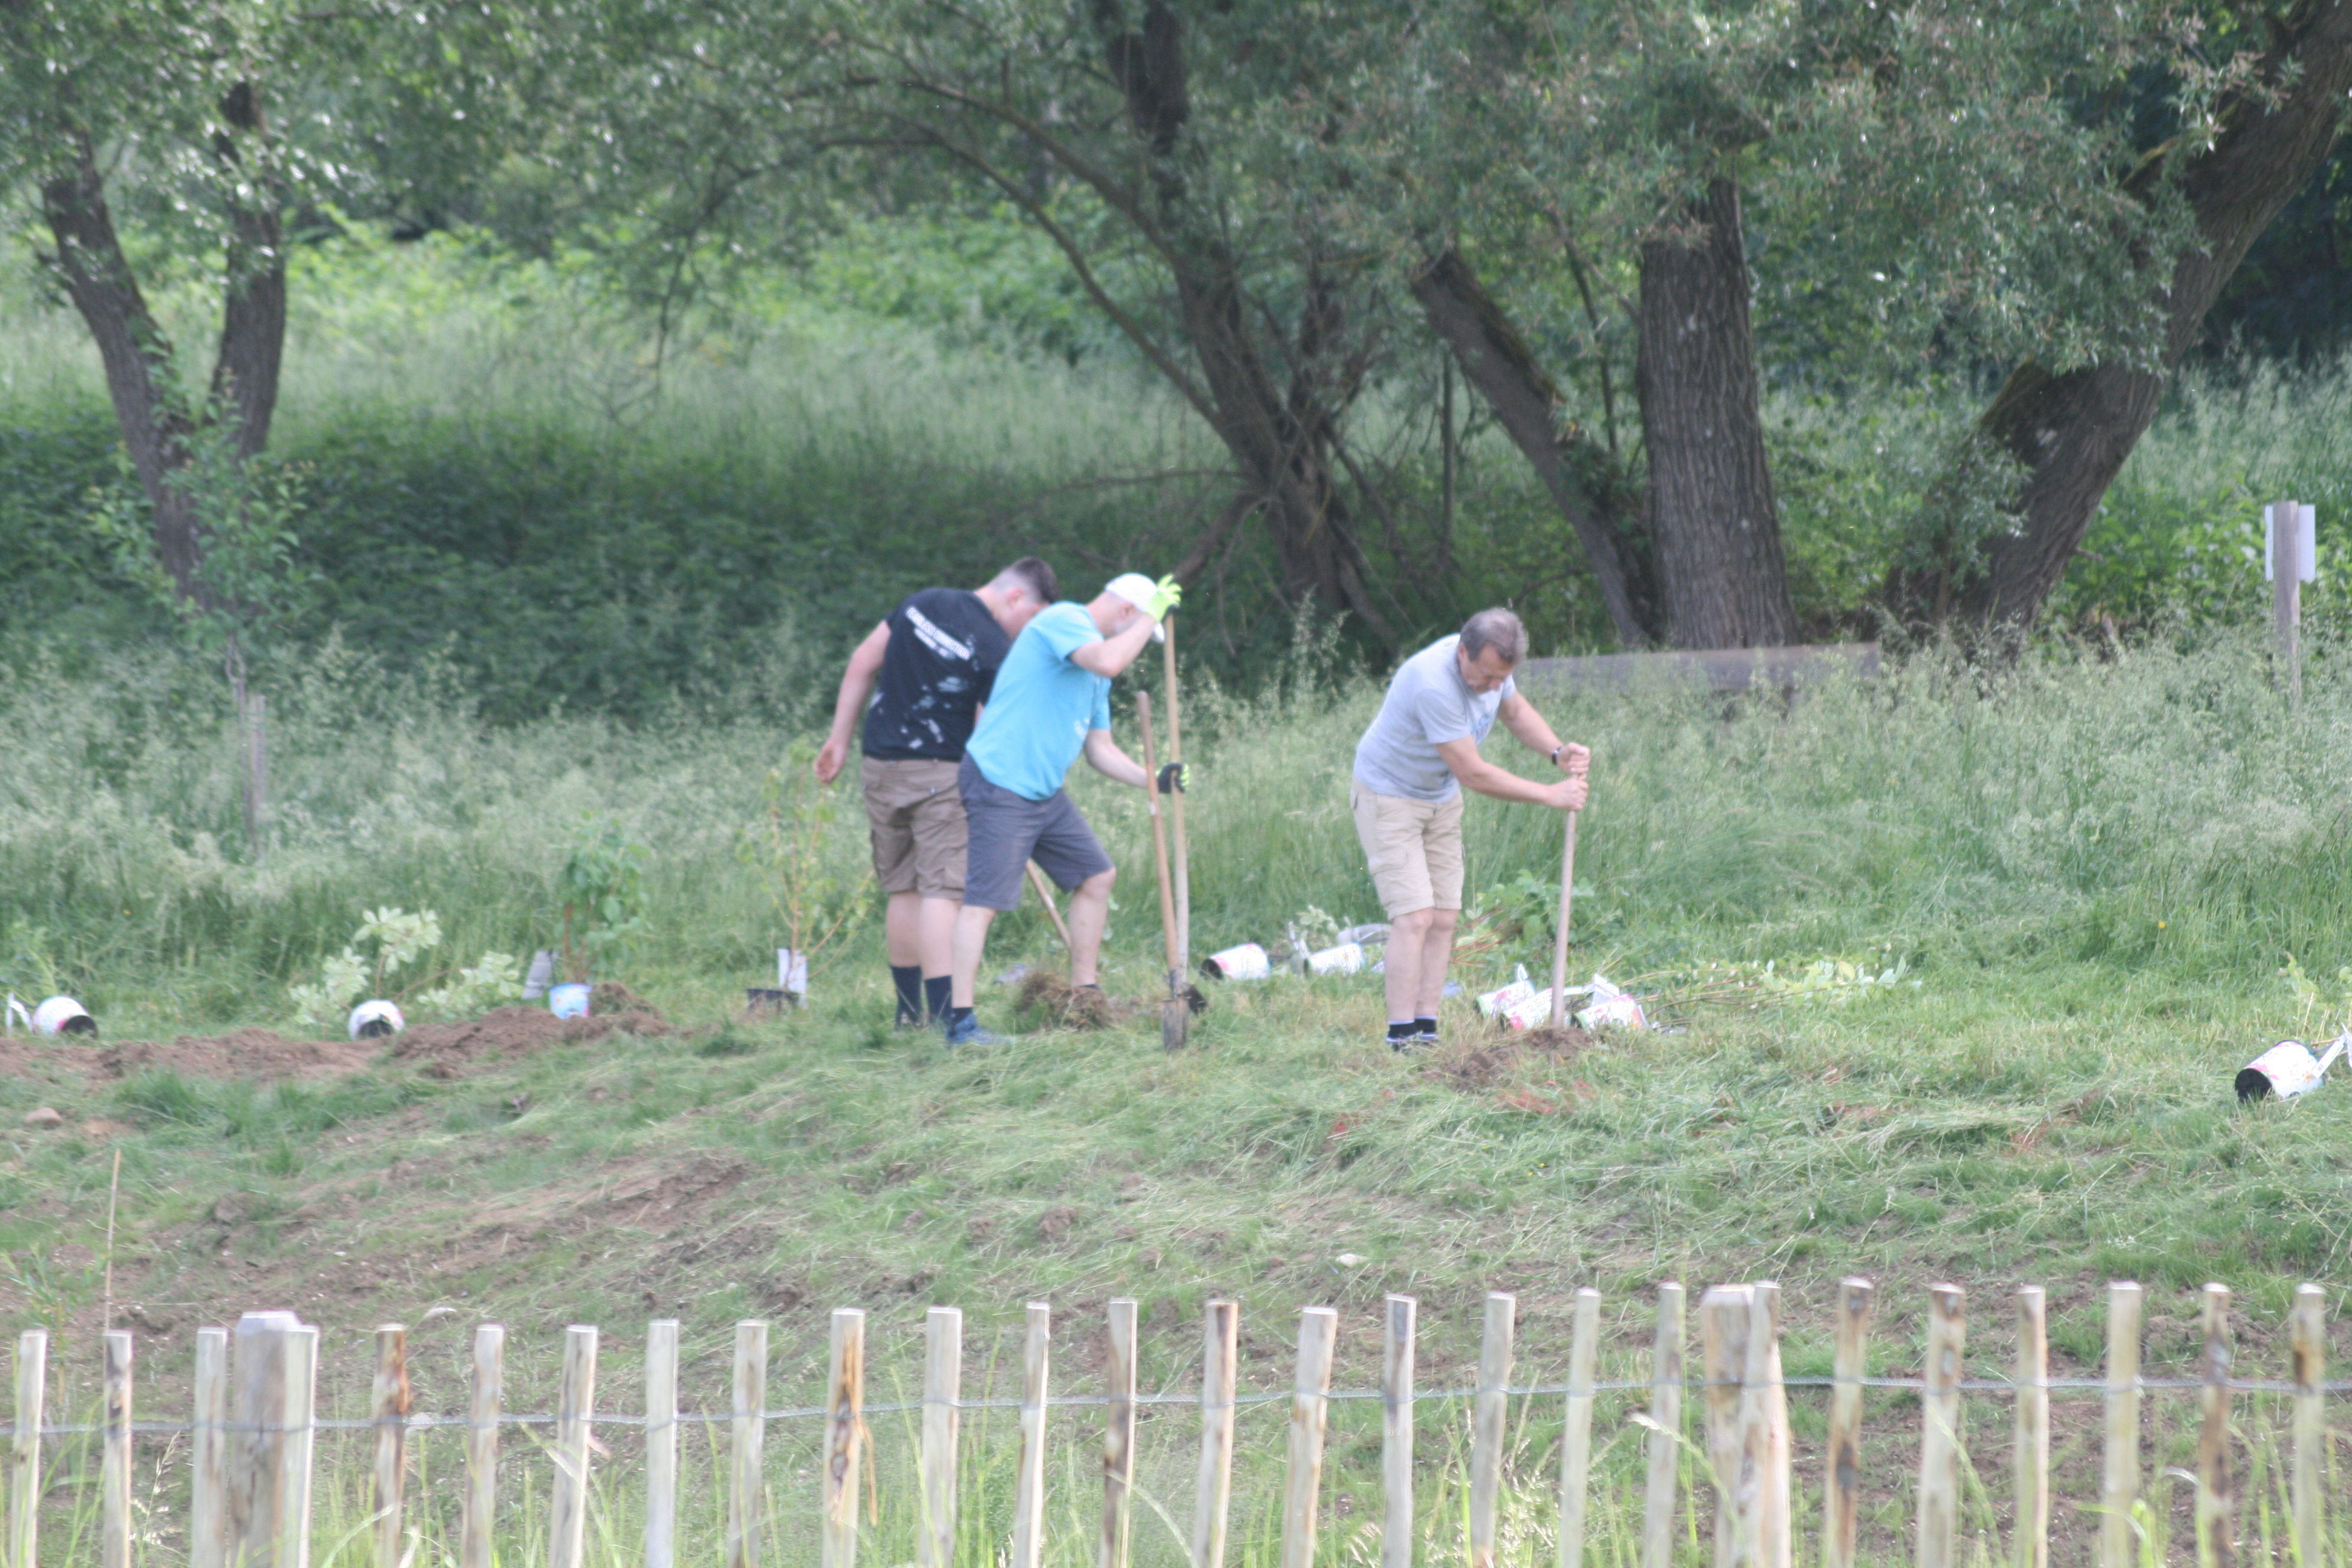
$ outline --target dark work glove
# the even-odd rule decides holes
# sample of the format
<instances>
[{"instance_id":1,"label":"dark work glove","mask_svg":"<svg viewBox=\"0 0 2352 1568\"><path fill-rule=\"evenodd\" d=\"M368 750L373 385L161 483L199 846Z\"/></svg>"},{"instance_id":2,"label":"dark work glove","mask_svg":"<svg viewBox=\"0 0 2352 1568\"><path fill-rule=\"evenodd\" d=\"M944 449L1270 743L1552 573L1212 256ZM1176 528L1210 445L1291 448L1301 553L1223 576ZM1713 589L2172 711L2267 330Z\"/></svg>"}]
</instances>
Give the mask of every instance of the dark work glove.
<instances>
[{"instance_id":1,"label":"dark work glove","mask_svg":"<svg viewBox=\"0 0 2352 1568\"><path fill-rule=\"evenodd\" d=\"M1158 791L1162 795L1185 791L1189 782L1189 764L1171 762L1161 766L1158 775Z\"/></svg>"}]
</instances>

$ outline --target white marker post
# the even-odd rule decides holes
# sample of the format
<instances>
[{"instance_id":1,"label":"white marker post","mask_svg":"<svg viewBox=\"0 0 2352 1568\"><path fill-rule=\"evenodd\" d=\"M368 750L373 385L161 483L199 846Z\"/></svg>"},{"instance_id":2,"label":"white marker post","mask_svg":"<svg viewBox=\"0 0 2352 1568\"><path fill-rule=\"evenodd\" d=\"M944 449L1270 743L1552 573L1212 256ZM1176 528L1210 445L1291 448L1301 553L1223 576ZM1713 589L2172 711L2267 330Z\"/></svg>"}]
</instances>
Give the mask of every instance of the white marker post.
<instances>
[{"instance_id":1,"label":"white marker post","mask_svg":"<svg viewBox=\"0 0 2352 1568\"><path fill-rule=\"evenodd\" d=\"M2299 584L2315 580L2315 509L2311 505L2289 500L2273 503L2264 507L2265 542L2263 555L2265 577L2273 583L2277 658L2292 706L2300 710Z\"/></svg>"}]
</instances>

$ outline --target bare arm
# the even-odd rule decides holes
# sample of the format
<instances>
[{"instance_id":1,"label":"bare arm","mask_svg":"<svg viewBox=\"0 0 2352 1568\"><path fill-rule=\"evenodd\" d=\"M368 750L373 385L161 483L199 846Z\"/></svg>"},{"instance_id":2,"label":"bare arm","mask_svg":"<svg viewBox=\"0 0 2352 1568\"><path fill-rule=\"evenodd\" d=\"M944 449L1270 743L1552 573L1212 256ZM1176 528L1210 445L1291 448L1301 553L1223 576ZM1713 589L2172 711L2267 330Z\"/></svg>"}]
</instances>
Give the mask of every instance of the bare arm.
<instances>
[{"instance_id":1,"label":"bare arm","mask_svg":"<svg viewBox=\"0 0 2352 1568\"><path fill-rule=\"evenodd\" d=\"M814 762L814 772L820 782L830 783L840 772L846 758L850 736L876 686L890 635L887 622L879 623L851 655L840 685L831 730Z\"/></svg>"},{"instance_id":2,"label":"bare arm","mask_svg":"<svg viewBox=\"0 0 2352 1568\"><path fill-rule=\"evenodd\" d=\"M1084 747L1084 753L1088 763L1099 773L1116 782L1139 788L1149 786L1150 779L1144 769L1123 752L1114 741L1109 730L1088 730Z\"/></svg>"},{"instance_id":3,"label":"bare arm","mask_svg":"<svg viewBox=\"0 0 2352 1568\"><path fill-rule=\"evenodd\" d=\"M1104 678L1116 678L1130 665L1145 647L1157 622L1139 613L1129 626L1108 638L1082 646L1068 654L1069 662Z\"/></svg>"},{"instance_id":4,"label":"bare arm","mask_svg":"<svg viewBox=\"0 0 2352 1568\"><path fill-rule=\"evenodd\" d=\"M1437 752L1465 788L1496 798L1567 810L1581 810L1587 796L1587 780L1579 773L1548 785L1526 780L1482 758L1473 740L1466 737L1438 745Z\"/></svg>"},{"instance_id":5,"label":"bare arm","mask_svg":"<svg viewBox=\"0 0 2352 1568\"><path fill-rule=\"evenodd\" d=\"M1498 708L1497 716L1508 731L1528 749L1549 756L1562 772L1580 776L1589 769L1590 751L1581 745L1561 742L1543 718L1523 696L1515 690Z\"/></svg>"}]
</instances>

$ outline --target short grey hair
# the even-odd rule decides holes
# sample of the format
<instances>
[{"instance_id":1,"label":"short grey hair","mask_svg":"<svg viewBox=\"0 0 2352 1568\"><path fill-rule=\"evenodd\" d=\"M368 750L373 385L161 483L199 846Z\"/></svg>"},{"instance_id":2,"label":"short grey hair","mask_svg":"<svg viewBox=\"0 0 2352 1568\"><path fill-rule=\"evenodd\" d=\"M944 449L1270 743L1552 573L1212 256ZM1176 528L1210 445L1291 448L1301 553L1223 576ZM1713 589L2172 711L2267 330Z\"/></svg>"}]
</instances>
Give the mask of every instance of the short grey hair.
<instances>
[{"instance_id":1,"label":"short grey hair","mask_svg":"<svg viewBox=\"0 0 2352 1568\"><path fill-rule=\"evenodd\" d=\"M1465 658L1475 660L1489 647L1496 651L1508 666L1516 666L1524 658L1527 649L1527 633L1521 619L1509 608L1493 607L1475 613L1464 624L1460 635L1460 647Z\"/></svg>"}]
</instances>

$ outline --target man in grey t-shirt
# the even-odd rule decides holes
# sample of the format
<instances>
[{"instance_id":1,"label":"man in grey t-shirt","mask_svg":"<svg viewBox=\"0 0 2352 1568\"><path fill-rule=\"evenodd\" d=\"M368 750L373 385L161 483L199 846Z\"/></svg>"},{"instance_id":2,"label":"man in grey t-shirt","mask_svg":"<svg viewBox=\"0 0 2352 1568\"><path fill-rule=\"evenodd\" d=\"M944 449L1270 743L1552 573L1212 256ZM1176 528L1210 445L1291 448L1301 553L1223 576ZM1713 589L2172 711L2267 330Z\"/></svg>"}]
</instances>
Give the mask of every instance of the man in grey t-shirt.
<instances>
[{"instance_id":1,"label":"man in grey t-shirt","mask_svg":"<svg viewBox=\"0 0 2352 1568\"><path fill-rule=\"evenodd\" d=\"M1500 799L1577 811L1586 803L1589 752L1560 741L1516 688L1511 674L1526 652L1526 631L1516 614L1496 607L1474 615L1457 636L1442 639L1406 659L1392 679L1381 709L1356 747L1349 805L1379 895L1391 924L1384 971L1389 1042L1398 1051L1436 1045L1436 1016L1463 899L1462 786ZM1497 719L1527 747L1545 753L1568 776L1556 784L1537 784L1481 758L1477 747Z\"/></svg>"}]
</instances>

